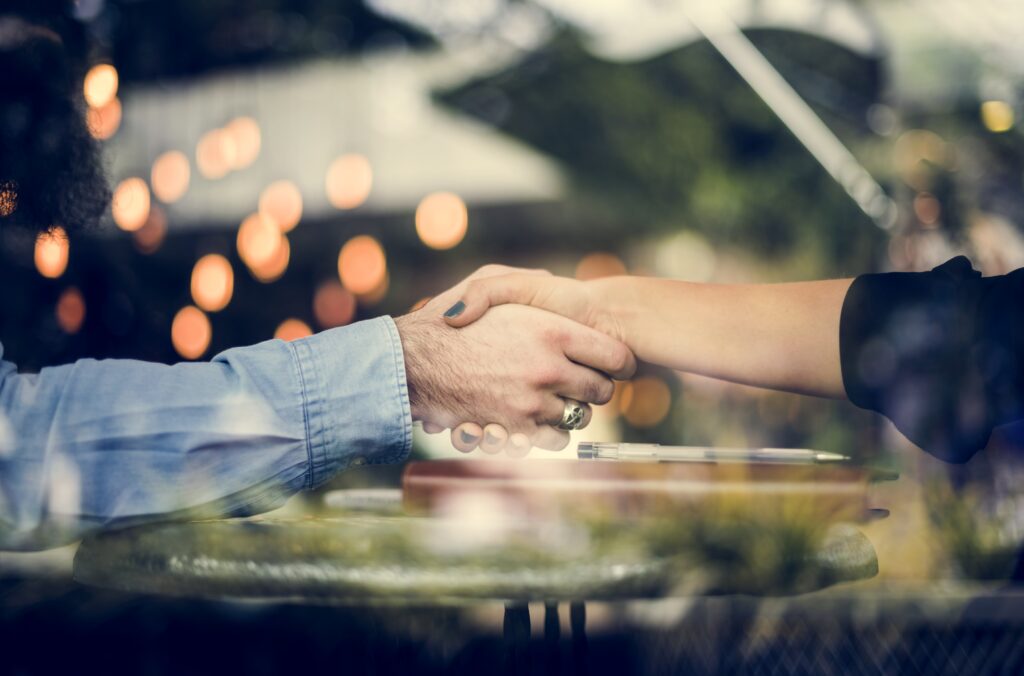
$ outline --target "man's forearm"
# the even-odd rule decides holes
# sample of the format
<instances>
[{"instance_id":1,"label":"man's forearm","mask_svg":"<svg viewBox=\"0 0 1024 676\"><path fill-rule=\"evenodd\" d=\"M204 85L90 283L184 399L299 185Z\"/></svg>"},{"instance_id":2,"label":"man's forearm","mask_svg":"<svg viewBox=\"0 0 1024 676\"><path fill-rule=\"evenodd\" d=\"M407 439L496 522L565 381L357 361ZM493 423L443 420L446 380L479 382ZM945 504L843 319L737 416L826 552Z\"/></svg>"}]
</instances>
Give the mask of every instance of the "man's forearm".
<instances>
[{"instance_id":1,"label":"man's forearm","mask_svg":"<svg viewBox=\"0 0 1024 676\"><path fill-rule=\"evenodd\" d=\"M839 357L839 318L850 279L767 285L728 285L704 284L636 277L619 277L595 281L595 296L605 299L606 309L620 329L626 342L640 360L745 384L830 397L845 397Z\"/></svg>"}]
</instances>

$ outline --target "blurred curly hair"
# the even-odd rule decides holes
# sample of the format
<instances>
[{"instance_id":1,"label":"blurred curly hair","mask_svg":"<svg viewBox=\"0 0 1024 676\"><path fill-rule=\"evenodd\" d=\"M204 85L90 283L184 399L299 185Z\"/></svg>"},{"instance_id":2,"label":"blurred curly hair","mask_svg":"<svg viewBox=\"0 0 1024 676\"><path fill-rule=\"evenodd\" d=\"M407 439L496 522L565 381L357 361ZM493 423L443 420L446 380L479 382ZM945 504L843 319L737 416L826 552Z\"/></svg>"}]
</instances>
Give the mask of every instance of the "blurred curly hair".
<instances>
[{"instance_id":1,"label":"blurred curly hair","mask_svg":"<svg viewBox=\"0 0 1024 676\"><path fill-rule=\"evenodd\" d=\"M70 232L95 225L111 199L109 187L102 167L98 145L88 131L81 87L88 49L87 30L73 15L73 3L61 0L9 0L0 7L0 227L15 226L43 231L58 225Z\"/></svg>"}]
</instances>

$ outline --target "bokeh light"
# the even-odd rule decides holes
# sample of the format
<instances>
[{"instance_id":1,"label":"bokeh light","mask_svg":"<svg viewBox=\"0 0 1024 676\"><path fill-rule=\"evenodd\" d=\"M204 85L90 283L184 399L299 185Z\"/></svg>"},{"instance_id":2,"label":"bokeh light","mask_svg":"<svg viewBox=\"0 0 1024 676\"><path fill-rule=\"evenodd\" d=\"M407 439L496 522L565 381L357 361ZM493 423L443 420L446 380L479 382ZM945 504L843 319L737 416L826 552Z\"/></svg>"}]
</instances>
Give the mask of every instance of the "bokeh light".
<instances>
[{"instance_id":1,"label":"bokeh light","mask_svg":"<svg viewBox=\"0 0 1024 676\"><path fill-rule=\"evenodd\" d=\"M234 282L234 274L229 261L223 256L219 254L209 254L200 258L193 267L191 279L191 295L196 305L203 310L210 312L215 312L225 308L232 298Z\"/></svg>"},{"instance_id":2,"label":"bokeh light","mask_svg":"<svg viewBox=\"0 0 1024 676\"><path fill-rule=\"evenodd\" d=\"M301 194L295 184L288 180L278 180L266 186L259 196L258 211L267 220L277 225L281 232L288 232L295 228L301 218L303 209L303 202Z\"/></svg>"},{"instance_id":3,"label":"bokeh light","mask_svg":"<svg viewBox=\"0 0 1024 676\"><path fill-rule=\"evenodd\" d=\"M139 229L145 224L150 212L150 195L148 186L142 178L132 177L122 181L114 191L112 203L112 212L114 220L118 227L126 231L133 232Z\"/></svg>"},{"instance_id":4,"label":"bokeh light","mask_svg":"<svg viewBox=\"0 0 1024 676\"><path fill-rule=\"evenodd\" d=\"M172 323L171 333L172 343L177 353L185 359L196 359L202 356L208 348L212 337L212 328L206 315L198 308L194 306L185 306L175 316Z\"/></svg>"},{"instance_id":5,"label":"bokeh light","mask_svg":"<svg viewBox=\"0 0 1024 676\"><path fill-rule=\"evenodd\" d=\"M38 235L35 242L34 261L37 271L43 276L49 278L59 278L66 269L69 258L69 242L65 231L61 226L57 226L48 231Z\"/></svg>"},{"instance_id":6,"label":"bokeh light","mask_svg":"<svg viewBox=\"0 0 1024 676\"><path fill-rule=\"evenodd\" d=\"M233 160L230 164L230 169L239 170L249 166L258 158L261 148L261 132L258 123L251 117L242 116L234 119L225 126L223 131L232 141L234 148Z\"/></svg>"},{"instance_id":7,"label":"bokeh light","mask_svg":"<svg viewBox=\"0 0 1024 676\"><path fill-rule=\"evenodd\" d=\"M346 154L335 159L328 168L325 180L325 189L329 202L338 209L353 209L363 204L368 198L372 188L373 176L372 170L369 160L364 156L357 154Z\"/></svg>"},{"instance_id":8,"label":"bokeh light","mask_svg":"<svg viewBox=\"0 0 1024 676\"><path fill-rule=\"evenodd\" d=\"M119 98L115 97L100 108L88 107L86 114L87 126L91 135L98 140L105 140L111 138L119 129L122 118L122 106Z\"/></svg>"},{"instance_id":9,"label":"bokeh light","mask_svg":"<svg viewBox=\"0 0 1024 676\"><path fill-rule=\"evenodd\" d=\"M166 235L167 221L165 212L157 205L151 205L149 217L141 228L133 233L134 243L138 251L144 254L151 254L157 251L162 244Z\"/></svg>"},{"instance_id":10,"label":"bokeh light","mask_svg":"<svg viewBox=\"0 0 1024 676\"><path fill-rule=\"evenodd\" d=\"M313 307L314 315L317 323L320 327L326 329L345 325L353 320L356 309L356 300L353 294L348 291L338 281L330 280L320 285L314 294Z\"/></svg>"},{"instance_id":11,"label":"bokeh light","mask_svg":"<svg viewBox=\"0 0 1024 676\"><path fill-rule=\"evenodd\" d=\"M669 412L671 405L671 393L667 384L659 378L651 377L641 377L624 384L619 399L619 409L629 424L635 427L642 428L652 427L662 422Z\"/></svg>"},{"instance_id":12,"label":"bokeh light","mask_svg":"<svg viewBox=\"0 0 1024 676\"><path fill-rule=\"evenodd\" d=\"M625 264L615 255L603 252L594 252L583 257L576 266L575 275L577 279L588 280L611 276L625 275L627 271Z\"/></svg>"},{"instance_id":13,"label":"bokeh light","mask_svg":"<svg viewBox=\"0 0 1024 676\"><path fill-rule=\"evenodd\" d=\"M290 244L287 238L282 235L279 240L280 244L272 257L264 262L251 266L250 271L257 280L265 283L269 283L275 281L281 277L287 269L290 259Z\"/></svg>"},{"instance_id":14,"label":"bokeh light","mask_svg":"<svg viewBox=\"0 0 1024 676\"><path fill-rule=\"evenodd\" d=\"M153 163L151 174L151 182L153 193L158 199L165 203L172 203L180 199L188 189L190 181L190 167L188 159L184 153L176 150L171 150L160 155Z\"/></svg>"},{"instance_id":15,"label":"bokeh light","mask_svg":"<svg viewBox=\"0 0 1024 676\"><path fill-rule=\"evenodd\" d=\"M379 242L371 236L361 235L350 239L341 249L338 259L338 269L340 281L352 293L358 295L369 294L380 288L387 276L387 268L385 254Z\"/></svg>"},{"instance_id":16,"label":"bokeh light","mask_svg":"<svg viewBox=\"0 0 1024 676\"><path fill-rule=\"evenodd\" d=\"M435 249L449 249L460 243L465 236L468 224L468 214L466 206L462 199L453 193L441 192L429 195L420 202L416 210L415 219L417 233L424 244Z\"/></svg>"},{"instance_id":17,"label":"bokeh light","mask_svg":"<svg viewBox=\"0 0 1024 676\"><path fill-rule=\"evenodd\" d=\"M239 229L237 240L237 249L240 257L249 268L261 267L269 262L277 256L279 248L283 245L283 236L280 230L274 223L269 221L258 214L252 214L244 220Z\"/></svg>"},{"instance_id":18,"label":"bokeh light","mask_svg":"<svg viewBox=\"0 0 1024 676\"><path fill-rule=\"evenodd\" d=\"M1006 102L998 100L990 100L982 103L980 109L980 113L982 121L986 128L991 131L997 133L1001 133L1007 131L1013 127L1014 123L1014 112L1012 107Z\"/></svg>"},{"instance_id":19,"label":"bokeh light","mask_svg":"<svg viewBox=\"0 0 1024 676\"><path fill-rule=\"evenodd\" d=\"M85 301L80 291L74 287L69 287L62 292L58 300L55 310L55 317L58 325L66 334L74 334L78 332L83 324L86 312Z\"/></svg>"},{"instance_id":20,"label":"bokeh light","mask_svg":"<svg viewBox=\"0 0 1024 676\"><path fill-rule=\"evenodd\" d=\"M111 101L117 94L119 80L117 70L110 64L97 64L91 68L85 76L83 88L85 100L91 108L101 108Z\"/></svg>"},{"instance_id":21,"label":"bokeh light","mask_svg":"<svg viewBox=\"0 0 1024 676\"><path fill-rule=\"evenodd\" d=\"M214 129L204 134L197 143L196 152L196 165L200 174L207 179L215 180L226 176L237 156L234 140L221 129Z\"/></svg>"},{"instance_id":22,"label":"bokeh light","mask_svg":"<svg viewBox=\"0 0 1024 676\"><path fill-rule=\"evenodd\" d=\"M291 341L312 335L312 331L309 325L299 319L289 318L282 322L276 329L274 334L274 338L286 341Z\"/></svg>"}]
</instances>

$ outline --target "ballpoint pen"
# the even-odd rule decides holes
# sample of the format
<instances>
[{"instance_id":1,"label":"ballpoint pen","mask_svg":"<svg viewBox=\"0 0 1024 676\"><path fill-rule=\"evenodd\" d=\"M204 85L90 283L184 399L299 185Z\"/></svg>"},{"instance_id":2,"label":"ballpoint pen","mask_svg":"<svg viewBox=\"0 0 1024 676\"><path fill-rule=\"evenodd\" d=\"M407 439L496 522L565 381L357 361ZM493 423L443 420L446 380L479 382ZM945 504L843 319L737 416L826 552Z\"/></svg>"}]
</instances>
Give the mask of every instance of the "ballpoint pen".
<instances>
[{"instance_id":1,"label":"ballpoint pen","mask_svg":"<svg viewBox=\"0 0 1024 676\"><path fill-rule=\"evenodd\" d=\"M848 461L849 457L835 453L805 449L764 448L759 449L703 447L697 446L664 446L657 444L598 442L581 442L578 446L578 458L583 459L608 460L622 460L648 462L725 462L748 463L803 464L829 463Z\"/></svg>"}]
</instances>

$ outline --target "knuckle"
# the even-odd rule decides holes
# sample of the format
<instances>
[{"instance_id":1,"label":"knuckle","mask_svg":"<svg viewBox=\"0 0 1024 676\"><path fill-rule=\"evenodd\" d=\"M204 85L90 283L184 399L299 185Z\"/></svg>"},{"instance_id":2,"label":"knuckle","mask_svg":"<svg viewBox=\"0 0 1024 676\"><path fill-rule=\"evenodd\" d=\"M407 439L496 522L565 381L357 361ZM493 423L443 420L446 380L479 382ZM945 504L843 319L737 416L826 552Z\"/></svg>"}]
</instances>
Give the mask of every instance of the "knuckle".
<instances>
[{"instance_id":1,"label":"knuckle","mask_svg":"<svg viewBox=\"0 0 1024 676\"><path fill-rule=\"evenodd\" d=\"M612 398L614 394L614 383L610 380L602 378L590 384L588 392L589 397L588 401L598 405L602 405L608 403Z\"/></svg>"},{"instance_id":2,"label":"knuckle","mask_svg":"<svg viewBox=\"0 0 1024 676\"><path fill-rule=\"evenodd\" d=\"M553 364L538 366L533 373L533 382L537 387L544 388L549 388L554 386L560 382L562 377L562 372L559 366Z\"/></svg>"}]
</instances>

